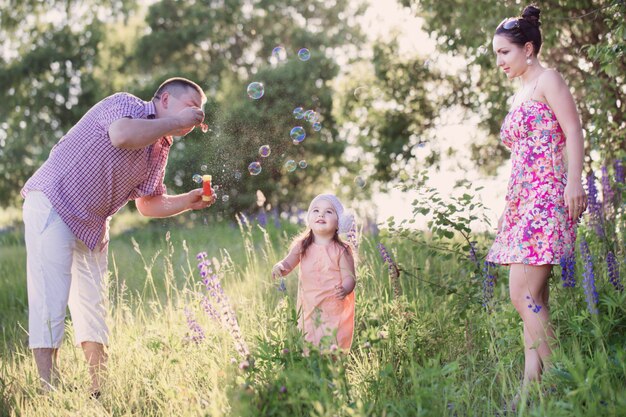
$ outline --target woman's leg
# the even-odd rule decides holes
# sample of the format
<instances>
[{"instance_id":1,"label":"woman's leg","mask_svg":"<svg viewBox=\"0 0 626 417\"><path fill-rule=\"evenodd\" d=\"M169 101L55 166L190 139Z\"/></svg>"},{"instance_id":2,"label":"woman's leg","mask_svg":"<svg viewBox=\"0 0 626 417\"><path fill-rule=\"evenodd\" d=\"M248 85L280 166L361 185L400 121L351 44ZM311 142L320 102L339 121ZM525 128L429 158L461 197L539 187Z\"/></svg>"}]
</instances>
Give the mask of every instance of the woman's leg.
<instances>
[{"instance_id":1,"label":"woman's leg","mask_svg":"<svg viewBox=\"0 0 626 417\"><path fill-rule=\"evenodd\" d=\"M548 282L552 266L550 265L534 266L522 264L512 264L510 270L510 277L509 284L511 301L522 318L524 325L525 360L524 379L524 385L533 380L540 380L542 371L549 363L551 351L550 343L555 336L550 322L548 300L549 295Z\"/></svg>"}]
</instances>

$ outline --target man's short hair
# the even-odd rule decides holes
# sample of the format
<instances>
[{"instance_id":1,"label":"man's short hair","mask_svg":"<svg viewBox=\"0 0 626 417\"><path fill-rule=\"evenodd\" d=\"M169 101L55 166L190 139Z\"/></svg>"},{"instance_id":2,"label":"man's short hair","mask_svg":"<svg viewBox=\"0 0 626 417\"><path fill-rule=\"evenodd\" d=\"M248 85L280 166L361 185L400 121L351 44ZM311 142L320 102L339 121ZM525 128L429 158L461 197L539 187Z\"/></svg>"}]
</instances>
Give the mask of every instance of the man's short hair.
<instances>
[{"instance_id":1,"label":"man's short hair","mask_svg":"<svg viewBox=\"0 0 626 417\"><path fill-rule=\"evenodd\" d=\"M155 93L153 98L158 99L160 98L163 92L167 92L177 97L184 93L189 89L193 89L199 94L201 98L202 104L206 103L207 99L205 93L199 85L192 81L188 79L180 77L174 77L166 80L160 85Z\"/></svg>"}]
</instances>

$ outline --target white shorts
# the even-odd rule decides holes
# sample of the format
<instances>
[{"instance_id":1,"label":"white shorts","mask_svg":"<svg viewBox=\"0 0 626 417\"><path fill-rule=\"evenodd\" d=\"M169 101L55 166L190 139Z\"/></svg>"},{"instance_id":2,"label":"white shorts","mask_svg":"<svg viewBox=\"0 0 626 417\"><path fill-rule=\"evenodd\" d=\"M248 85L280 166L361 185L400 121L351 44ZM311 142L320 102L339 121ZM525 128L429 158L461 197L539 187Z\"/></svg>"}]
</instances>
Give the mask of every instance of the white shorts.
<instances>
[{"instance_id":1,"label":"white shorts","mask_svg":"<svg viewBox=\"0 0 626 417\"><path fill-rule=\"evenodd\" d=\"M67 306L69 306L73 324L76 345L86 341L108 344L108 330L106 319L108 298L106 294L108 276L107 271L108 250L90 250L83 242L76 238L54 209L44 193L37 191L32 191L27 194L23 207L23 218L25 226L25 238L27 254L27 281L29 316L29 348L59 348L62 342Z\"/></svg>"}]
</instances>

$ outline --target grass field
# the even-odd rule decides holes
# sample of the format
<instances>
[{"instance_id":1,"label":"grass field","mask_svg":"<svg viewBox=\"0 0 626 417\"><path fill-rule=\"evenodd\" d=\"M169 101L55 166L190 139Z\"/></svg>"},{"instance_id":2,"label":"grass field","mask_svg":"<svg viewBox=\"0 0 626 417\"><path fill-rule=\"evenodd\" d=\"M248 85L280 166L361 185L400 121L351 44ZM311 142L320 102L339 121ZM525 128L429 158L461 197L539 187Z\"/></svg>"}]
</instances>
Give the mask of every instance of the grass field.
<instances>
[{"instance_id":1,"label":"grass field","mask_svg":"<svg viewBox=\"0 0 626 417\"><path fill-rule=\"evenodd\" d=\"M47 395L39 394L35 367L26 344L27 308L25 281L25 254L21 229L5 230L0 237L0 416L491 416L514 415L553 416L626 416L626 294L613 289L604 262L603 243L581 229L590 244L599 300L599 314L589 314L581 284L586 263L578 259L575 273L578 284L573 288L561 288L560 267L555 268L551 284L551 311L557 334L553 365L542 382L529 392L517 413L507 412L507 405L519 389L523 368L522 326L520 318L508 300L507 268L496 269L493 298L486 301L482 286L487 274L451 241L436 239L421 232L360 236L355 335L350 355L337 355L326 349L302 356L303 344L296 328L295 293L298 280L294 272L287 279L287 291L281 292L270 276L271 265L286 253L289 241L301 227L284 222L278 227L271 222L264 228L253 222L208 224L196 218L192 227L169 221L154 222L118 233L110 244L109 285L111 339L107 382L99 401L88 398L89 378L80 349L73 346L70 320L61 352L62 381L57 390ZM238 329L211 318L204 309L205 290L196 266L198 252L206 252L228 298L250 357L241 356L236 348ZM391 278L376 246L382 241L403 271L397 281ZM483 257L491 236L478 236L478 253ZM195 320L202 330L204 339L188 325Z\"/></svg>"}]
</instances>

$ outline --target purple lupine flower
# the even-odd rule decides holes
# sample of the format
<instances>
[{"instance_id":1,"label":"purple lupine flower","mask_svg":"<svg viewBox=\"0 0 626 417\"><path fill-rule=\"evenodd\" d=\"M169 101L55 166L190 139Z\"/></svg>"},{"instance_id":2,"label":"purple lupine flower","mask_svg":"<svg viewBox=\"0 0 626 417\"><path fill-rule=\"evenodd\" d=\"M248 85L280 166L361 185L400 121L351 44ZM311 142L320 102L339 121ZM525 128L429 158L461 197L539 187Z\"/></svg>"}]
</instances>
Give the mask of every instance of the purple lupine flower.
<instances>
[{"instance_id":1,"label":"purple lupine flower","mask_svg":"<svg viewBox=\"0 0 626 417\"><path fill-rule=\"evenodd\" d=\"M614 192L611 186L610 179L607 166L603 165L601 169L602 175L601 183L602 187L603 200L604 204L604 209L606 210L610 208L612 204L614 196Z\"/></svg>"},{"instance_id":2,"label":"purple lupine flower","mask_svg":"<svg viewBox=\"0 0 626 417\"><path fill-rule=\"evenodd\" d=\"M211 263L205 252L198 254L200 274L203 278L202 282L205 285L206 295L203 301L203 306L208 315L217 321L230 333L234 340L235 347L239 354L245 358L249 356L249 350L243 337L234 312L226 295L223 290L218 276L211 267Z\"/></svg>"},{"instance_id":3,"label":"purple lupine flower","mask_svg":"<svg viewBox=\"0 0 626 417\"><path fill-rule=\"evenodd\" d=\"M400 269L389 254L387 250L383 244L379 243L377 247L383 259L384 263L387 263L392 286L395 297L400 297L401 291L400 285L398 279L400 275Z\"/></svg>"},{"instance_id":4,"label":"purple lupine flower","mask_svg":"<svg viewBox=\"0 0 626 417\"><path fill-rule=\"evenodd\" d=\"M347 239L349 243L354 249L358 249L359 243L357 238L357 234L356 223L352 221L352 225L347 233Z\"/></svg>"},{"instance_id":5,"label":"purple lupine flower","mask_svg":"<svg viewBox=\"0 0 626 417\"><path fill-rule=\"evenodd\" d=\"M483 267L483 306L486 307L490 304L493 298L494 291L494 287L496 282L496 277L492 270L496 267L495 263L485 261Z\"/></svg>"},{"instance_id":6,"label":"purple lupine flower","mask_svg":"<svg viewBox=\"0 0 626 417\"><path fill-rule=\"evenodd\" d=\"M395 274L399 275L399 269L393 259L388 252L386 247L381 243L380 242L377 246L377 247L383 260L388 266L388 267L390 274Z\"/></svg>"},{"instance_id":7,"label":"purple lupine flower","mask_svg":"<svg viewBox=\"0 0 626 417\"><path fill-rule=\"evenodd\" d=\"M575 254L571 253L573 254L567 256L563 256L560 261L560 264L562 268L562 272L561 276L562 280L562 285L564 288L569 287L573 288L576 284L575 273L576 261Z\"/></svg>"},{"instance_id":8,"label":"purple lupine flower","mask_svg":"<svg viewBox=\"0 0 626 417\"><path fill-rule=\"evenodd\" d=\"M588 244L583 237L580 244L581 256L584 262L583 281L583 286L585 294L588 310L592 314L598 314L597 303L598 305L598 294L596 290L592 256L591 255Z\"/></svg>"},{"instance_id":9,"label":"purple lupine flower","mask_svg":"<svg viewBox=\"0 0 626 417\"><path fill-rule=\"evenodd\" d=\"M470 261L474 263L477 263L478 259L477 260L477 255L476 246L477 242L476 241L472 241L470 242L469 257Z\"/></svg>"},{"instance_id":10,"label":"purple lupine flower","mask_svg":"<svg viewBox=\"0 0 626 417\"><path fill-rule=\"evenodd\" d=\"M258 213L257 217L257 221L260 226L265 227L266 227L267 223L267 216L265 212L266 211L262 211Z\"/></svg>"},{"instance_id":11,"label":"purple lupine flower","mask_svg":"<svg viewBox=\"0 0 626 417\"><path fill-rule=\"evenodd\" d=\"M528 295L527 297L526 295L526 300L529 302L528 307L530 309L535 313L537 313L541 310L542 306L536 303L535 299L531 296L533 295Z\"/></svg>"},{"instance_id":12,"label":"purple lupine flower","mask_svg":"<svg viewBox=\"0 0 626 417\"><path fill-rule=\"evenodd\" d=\"M272 211L272 215L274 223L274 225L276 229L280 229L281 227L280 216L277 207L274 207Z\"/></svg>"},{"instance_id":13,"label":"purple lupine flower","mask_svg":"<svg viewBox=\"0 0 626 417\"><path fill-rule=\"evenodd\" d=\"M587 176L588 205L588 209L591 217L591 222L596 232L600 237L604 237L603 220L603 216L602 205L598 198L598 190L595 181L595 176L592 170Z\"/></svg>"},{"instance_id":14,"label":"purple lupine flower","mask_svg":"<svg viewBox=\"0 0 626 417\"><path fill-rule=\"evenodd\" d=\"M197 344L201 343L205 338L205 334L202 328L196 320L192 312L185 306L184 312L186 317L188 327L191 333L191 334L187 339Z\"/></svg>"},{"instance_id":15,"label":"purple lupine flower","mask_svg":"<svg viewBox=\"0 0 626 417\"><path fill-rule=\"evenodd\" d=\"M626 179L625 178L625 172L622 160L618 159L614 161L615 181L617 183L624 184Z\"/></svg>"},{"instance_id":16,"label":"purple lupine flower","mask_svg":"<svg viewBox=\"0 0 626 417\"><path fill-rule=\"evenodd\" d=\"M620 280L619 267L615 256L613 252L609 251L606 258L608 275L611 283L617 291L623 291L624 287Z\"/></svg>"},{"instance_id":17,"label":"purple lupine flower","mask_svg":"<svg viewBox=\"0 0 626 417\"><path fill-rule=\"evenodd\" d=\"M278 291L283 292L285 292L287 290L285 281L284 277L281 277L280 282L278 287Z\"/></svg>"}]
</instances>

